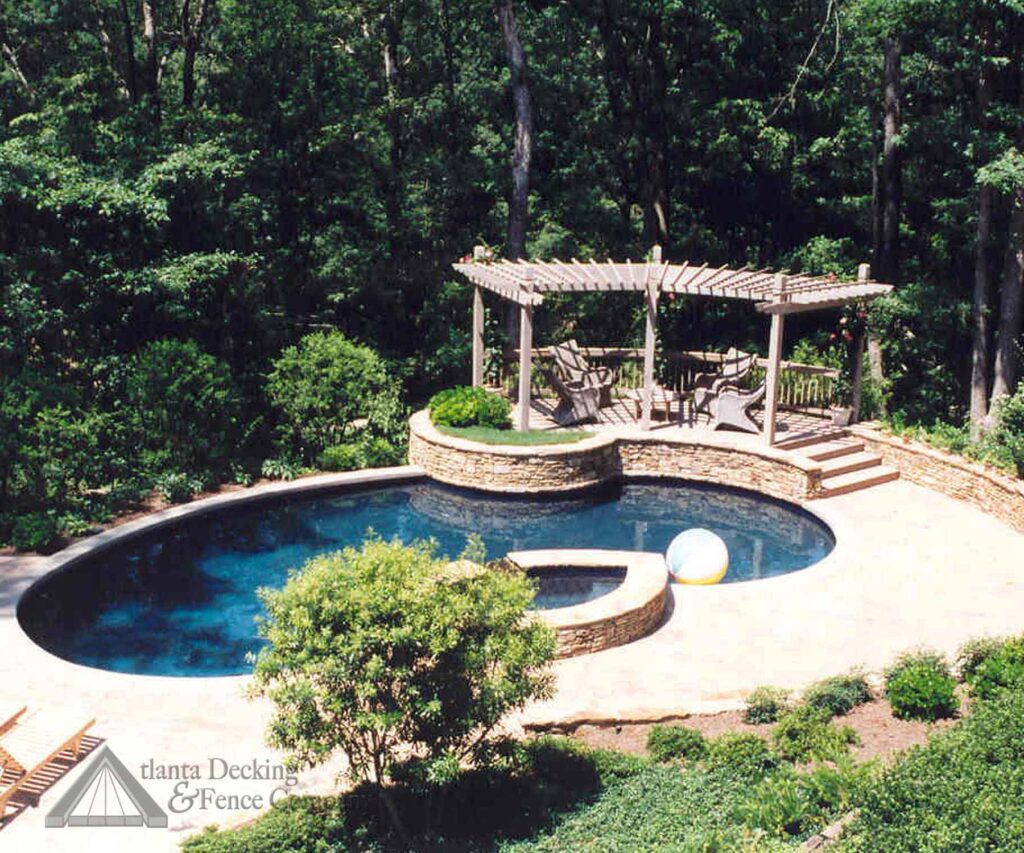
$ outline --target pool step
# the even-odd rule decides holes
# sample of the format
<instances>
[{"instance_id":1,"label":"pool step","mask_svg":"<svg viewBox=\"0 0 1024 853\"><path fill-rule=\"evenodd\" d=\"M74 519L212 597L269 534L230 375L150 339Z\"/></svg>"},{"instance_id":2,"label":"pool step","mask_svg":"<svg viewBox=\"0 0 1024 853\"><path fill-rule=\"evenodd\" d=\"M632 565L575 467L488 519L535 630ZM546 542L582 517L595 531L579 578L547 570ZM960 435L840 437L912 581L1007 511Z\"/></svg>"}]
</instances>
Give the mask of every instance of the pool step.
<instances>
[{"instance_id":1,"label":"pool step","mask_svg":"<svg viewBox=\"0 0 1024 853\"><path fill-rule=\"evenodd\" d=\"M831 476L823 476L820 497L825 498L846 494L868 488L895 480L899 478L899 471L886 465L876 464L872 466L845 473Z\"/></svg>"}]
</instances>

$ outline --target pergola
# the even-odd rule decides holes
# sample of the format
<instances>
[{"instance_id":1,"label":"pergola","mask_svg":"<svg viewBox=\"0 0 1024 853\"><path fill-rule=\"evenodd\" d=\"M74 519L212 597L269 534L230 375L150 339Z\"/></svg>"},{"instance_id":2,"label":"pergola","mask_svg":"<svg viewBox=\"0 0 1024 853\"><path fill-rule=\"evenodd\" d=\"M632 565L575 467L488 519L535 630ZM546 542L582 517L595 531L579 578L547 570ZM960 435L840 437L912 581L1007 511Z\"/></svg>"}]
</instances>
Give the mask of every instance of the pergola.
<instances>
[{"instance_id":1,"label":"pergola","mask_svg":"<svg viewBox=\"0 0 1024 853\"><path fill-rule=\"evenodd\" d=\"M871 280L869 264L861 264L856 281L843 281L834 276L791 275L766 269L742 269L662 262L661 247L654 246L649 260L640 263L560 261L487 261L483 247L474 247L473 262L454 263L454 268L474 285L472 349L472 383L482 385L484 368L484 289L520 306L518 430L528 430L531 400L532 314L547 293L598 292L638 292L644 294L646 311L641 428L650 430L657 331L657 303L662 294L673 294L753 301L758 311L771 316L763 433L766 444L774 444L785 317L790 314L839 307L853 302L869 300L889 292L893 286Z\"/></svg>"}]
</instances>

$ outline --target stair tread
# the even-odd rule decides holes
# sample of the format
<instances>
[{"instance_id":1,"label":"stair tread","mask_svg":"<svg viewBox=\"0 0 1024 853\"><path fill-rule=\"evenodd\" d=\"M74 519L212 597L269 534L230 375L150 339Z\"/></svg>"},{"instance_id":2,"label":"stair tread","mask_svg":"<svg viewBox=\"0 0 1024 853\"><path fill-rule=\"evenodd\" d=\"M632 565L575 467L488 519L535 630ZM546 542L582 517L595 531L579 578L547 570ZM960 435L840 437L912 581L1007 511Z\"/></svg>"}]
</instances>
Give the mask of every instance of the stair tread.
<instances>
[{"instance_id":1,"label":"stair tread","mask_svg":"<svg viewBox=\"0 0 1024 853\"><path fill-rule=\"evenodd\" d=\"M899 478L899 470L888 466L880 465L830 477L822 483L822 497L828 497L885 483Z\"/></svg>"},{"instance_id":2,"label":"stair tread","mask_svg":"<svg viewBox=\"0 0 1024 853\"><path fill-rule=\"evenodd\" d=\"M778 436L775 445L778 449L787 450L803 449L807 447L848 437L848 432L842 428L835 428L823 434L799 433L793 437L785 438Z\"/></svg>"},{"instance_id":3,"label":"stair tread","mask_svg":"<svg viewBox=\"0 0 1024 853\"><path fill-rule=\"evenodd\" d=\"M842 456L856 453L864 450L864 443L851 437L847 439L832 440L808 446L804 449L804 455L813 460L821 462Z\"/></svg>"},{"instance_id":4,"label":"stair tread","mask_svg":"<svg viewBox=\"0 0 1024 853\"><path fill-rule=\"evenodd\" d=\"M881 458L876 454L860 451L851 453L828 459L822 462L823 477L832 479L843 474L881 466Z\"/></svg>"}]
</instances>

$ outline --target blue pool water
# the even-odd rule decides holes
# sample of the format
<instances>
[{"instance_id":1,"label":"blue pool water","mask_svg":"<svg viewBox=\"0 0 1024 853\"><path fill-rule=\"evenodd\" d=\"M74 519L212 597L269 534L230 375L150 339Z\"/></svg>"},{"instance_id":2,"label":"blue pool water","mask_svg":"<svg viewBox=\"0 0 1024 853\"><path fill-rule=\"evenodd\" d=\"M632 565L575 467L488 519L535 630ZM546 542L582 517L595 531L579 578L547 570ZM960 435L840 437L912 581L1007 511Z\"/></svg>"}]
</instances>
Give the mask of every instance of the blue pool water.
<instances>
[{"instance_id":1,"label":"blue pool water","mask_svg":"<svg viewBox=\"0 0 1024 853\"><path fill-rule=\"evenodd\" d=\"M443 553L458 555L470 534L480 533L491 559L515 550L546 548L602 548L664 552L671 539L683 529L698 526L716 531L729 545L730 567L725 583L776 576L809 566L825 556L835 543L827 527L797 507L747 492L694 484L632 482L568 498L542 499L503 498L420 481L380 488L265 503L193 519L115 547L44 579L26 594L17 611L21 625L35 642L58 656L85 665L122 672L182 676L230 675L249 671L246 654L259 648L253 620L261 611L256 588L283 585L289 572L314 555L361 542L370 528L383 537L406 541L433 536Z\"/></svg>"}]
</instances>

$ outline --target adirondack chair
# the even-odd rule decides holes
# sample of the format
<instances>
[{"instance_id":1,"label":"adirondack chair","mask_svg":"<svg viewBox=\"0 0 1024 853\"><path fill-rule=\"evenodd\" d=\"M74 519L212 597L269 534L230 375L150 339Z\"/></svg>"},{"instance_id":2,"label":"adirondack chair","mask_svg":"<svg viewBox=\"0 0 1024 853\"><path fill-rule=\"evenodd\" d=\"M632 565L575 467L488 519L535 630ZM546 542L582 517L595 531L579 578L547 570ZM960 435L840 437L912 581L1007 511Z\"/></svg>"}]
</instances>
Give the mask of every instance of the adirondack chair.
<instances>
[{"instance_id":1,"label":"adirondack chair","mask_svg":"<svg viewBox=\"0 0 1024 853\"><path fill-rule=\"evenodd\" d=\"M599 394L599 405L602 407L611 405L612 401L611 393L614 382L613 372L607 367L592 367L580 351L575 339L551 347L557 371L564 383L581 383L586 387L598 388Z\"/></svg>"},{"instance_id":2,"label":"adirondack chair","mask_svg":"<svg viewBox=\"0 0 1024 853\"><path fill-rule=\"evenodd\" d=\"M710 411L710 402L727 386L738 387L739 383L750 373L756 362L756 356L730 347L718 371L701 373L695 377L693 385L693 412Z\"/></svg>"},{"instance_id":3,"label":"adirondack chair","mask_svg":"<svg viewBox=\"0 0 1024 853\"><path fill-rule=\"evenodd\" d=\"M724 386L713 396L708 399L708 405L712 420L713 428L731 427L745 432L758 433L761 428L750 415L750 410L761 402L766 393L766 384L762 383L757 388L750 390L741 389L734 386Z\"/></svg>"},{"instance_id":4,"label":"adirondack chair","mask_svg":"<svg viewBox=\"0 0 1024 853\"><path fill-rule=\"evenodd\" d=\"M561 426L567 426L596 418L600 407L600 388L588 385L581 381L564 381L557 369L543 371L559 398L559 403L551 416Z\"/></svg>"}]
</instances>

